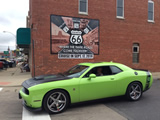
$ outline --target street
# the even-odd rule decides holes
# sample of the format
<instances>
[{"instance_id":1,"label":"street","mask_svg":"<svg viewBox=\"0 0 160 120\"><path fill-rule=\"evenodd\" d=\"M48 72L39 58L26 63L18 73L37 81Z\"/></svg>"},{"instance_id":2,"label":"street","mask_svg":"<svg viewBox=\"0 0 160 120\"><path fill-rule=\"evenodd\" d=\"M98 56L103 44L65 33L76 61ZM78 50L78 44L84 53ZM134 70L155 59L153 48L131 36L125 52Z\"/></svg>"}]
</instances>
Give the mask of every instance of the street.
<instances>
[{"instance_id":1,"label":"street","mask_svg":"<svg viewBox=\"0 0 160 120\"><path fill-rule=\"evenodd\" d=\"M21 102L22 101L18 99L18 92L19 88L17 87L6 87L2 89L1 87L0 96L0 119L5 120L21 120L22 118L22 113L21 115L22 110L22 106L20 104Z\"/></svg>"},{"instance_id":2,"label":"street","mask_svg":"<svg viewBox=\"0 0 160 120\"><path fill-rule=\"evenodd\" d=\"M0 114L0 118L3 120L57 120L128 120L159 120L160 118L160 95L159 91L160 87L160 80L154 79L153 85L152 85L151 89L145 92L140 100L136 102L132 102L128 101L122 96L123 97L108 98L106 99L87 102L75 104L70 106L65 112L59 114L51 115L43 111L34 113L27 110L22 106L22 102L23 101L18 98L19 89L21 88L21 83L25 80L21 80L25 78L26 79L30 77L31 76L27 73L20 73L19 68L11 68L13 69L9 69L6 71L0 71L1 80L0 83L0 109L1 107Z\"/></svg>"},{"instance_id":3,"label":"street","mask_svg":"<svg viewBox=\"0 0 160 120\"><path fill-rule=\"evenodd\" d=\"M125 117L130 120L159 120L160 118L160 91L159 93L160 87L160 80L154 80L151 89L145 92L144 92L142 97L139 101L135 102L131 102L127 101L122 97L115 98L110 100L109 102L105 103L105 105L111 108L119 113Z\"/></svg>"},{"instance_id":4,"label":"street","mask_svg":"<svg viewBox=\"0 0 160 120\"><path fill-rule=\"evenodd\" d=\"M72 120L98 120L96 119L105 120L103 119L110 120L126 120L126 119L111 109L106 107L103 103L99 102L95 102L87 105L84 103L74 105L69 108L64 112L60 114L52 115L48 115L50 114L46 113L43 111L35 113L30 112L24 108L23 108L22 104L22 100L19 100L18 97L18 92L20 88L21 87L5 87L2 89L1 87L0 96L0 109L1 107L0 114L0 118L3 120L45 120Z\"/></svg>"}]
</instances>

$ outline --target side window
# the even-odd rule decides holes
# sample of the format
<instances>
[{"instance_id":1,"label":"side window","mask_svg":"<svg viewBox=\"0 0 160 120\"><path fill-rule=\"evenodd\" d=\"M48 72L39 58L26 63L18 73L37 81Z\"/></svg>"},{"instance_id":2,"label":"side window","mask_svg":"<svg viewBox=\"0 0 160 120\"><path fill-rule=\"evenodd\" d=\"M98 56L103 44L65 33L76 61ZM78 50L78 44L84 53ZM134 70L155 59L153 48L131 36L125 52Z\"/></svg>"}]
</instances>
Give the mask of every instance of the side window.
<instances>
[{"instance_id":1,"label":"side window","mask_svg":"<svg viewBox=\"0 0 160 120\"><path fill-rule=\"evenodd\" d=\"M108 75L112 75L112 72L109 66L104 66L103 69L103 74L104 76Z\"/></svg>"},{"instance_id":2,"label":"side window","mask_svg":"<svg viewBox=\"0 0 160 120\"><path fill-rule=\"evenodd\" d=\"M96 68L94 68L89 71L89 72L84 75L85 79L87 76L88 78L90 74L96 74Z\"/></svg>"},{"instance_id":3,"label":"side window","mask_svg":"<svg viewBox=\"0 0 160 120\"><path fill-rule=\"evenodd\" d=\"M113 74L117 74L121 72L122 72L122 70L115 66L110 66L112 73Z\"/></svg>"},{"instance_id":4,"label":"side window","mask_svg":"<svg viewBox=\"0 0 160 120\"><path fill-rule=\"evenodd\" d=\"M103 76L112 75L112 72L109 66L102 66L100 67L96 67L90 70L84 77L89 77L90 74L95 74L97 76Z\"/></svg>"}]
</instances>

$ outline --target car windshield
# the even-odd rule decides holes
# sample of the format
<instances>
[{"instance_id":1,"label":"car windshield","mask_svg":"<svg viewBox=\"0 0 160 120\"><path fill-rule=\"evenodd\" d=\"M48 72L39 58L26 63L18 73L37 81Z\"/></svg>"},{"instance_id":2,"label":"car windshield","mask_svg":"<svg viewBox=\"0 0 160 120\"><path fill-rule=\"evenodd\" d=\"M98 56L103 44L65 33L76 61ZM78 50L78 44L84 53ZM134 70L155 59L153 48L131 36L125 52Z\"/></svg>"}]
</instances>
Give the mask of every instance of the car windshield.
<instances>
[{"instance_id":1,"label":"car windshield","mask_svg":"<svg viewBox=\"0 0 160 120\"><path fill-rule=\"evenodd\" d=\"M68 77L72 77L77 78L81 76L88 68L88 66L78 65L77 65L73 67L67 71L62 74Z\"/></svg>"}]
</instances>

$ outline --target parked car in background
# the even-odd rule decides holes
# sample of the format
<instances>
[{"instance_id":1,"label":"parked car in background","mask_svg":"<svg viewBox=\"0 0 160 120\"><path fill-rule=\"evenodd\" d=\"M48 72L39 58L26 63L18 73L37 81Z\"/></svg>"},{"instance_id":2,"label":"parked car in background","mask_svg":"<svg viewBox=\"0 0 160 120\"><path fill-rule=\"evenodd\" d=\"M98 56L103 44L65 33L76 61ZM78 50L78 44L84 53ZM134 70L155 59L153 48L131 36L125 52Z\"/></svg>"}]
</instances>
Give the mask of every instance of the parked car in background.
<instances>
[{"instance_id":1,"label":"parked car in background","mask_svg":"<svg viewBox=\"0 0 160 120\"><path fill-rule=\"evenodd\" d=\"M8 61L2 58L3 59L0 59L1 62L3 62L3 66L4 68L8 68L9 63L8 62Z\"/></svg>"},{"instance_id":2,"label":"parked car in background","mask_svg":"<svg viewBox=\"0 0 160 120\"><path fill-rule=\"evenodd\" d=\"M8 64L8 68L9 66L11 68L13 63L9 60L7 60Z\"/></svg>"},{"instance_id":3,"label":"parked car in background","mask_svg":"<svg viewBox=\"0 0 160 120\"><path fill-rule=\"evenodd\" d=\"M23 62L24 60L24 58L22 57L21 57L17 58L17 60L18 64L19 62Z\"/></svg>"},{"instance_id":4,"label":"parked car in background","mask_svg":"<svg viewBox=\"0 0 160 120\"><path fill-rule=\"evenodd\" d=\"M12 59L11 60L7 60L8 64L8 65L10 68L15 66L16 62Z\"/></svg>"},{"instance_id":5,"label":"parked car in background","mask_svg":"<svg viewBox=\"0 0 160 120\"><path fill-rule=\"evenodd\" d=\"M10 60L12 63L12 67L15 67L16 65L16 60L14 59L10 59Z\"/></svg>"},{"instance_id":6,"label":"parked car in background","mask_svg":"<svg viewBox=\"0 0 160 120\"><path fill-rule=\"evenodd\" d=\"M0 69L3 69L3 62L0 61Z\"/></svg>"}]
</instances>

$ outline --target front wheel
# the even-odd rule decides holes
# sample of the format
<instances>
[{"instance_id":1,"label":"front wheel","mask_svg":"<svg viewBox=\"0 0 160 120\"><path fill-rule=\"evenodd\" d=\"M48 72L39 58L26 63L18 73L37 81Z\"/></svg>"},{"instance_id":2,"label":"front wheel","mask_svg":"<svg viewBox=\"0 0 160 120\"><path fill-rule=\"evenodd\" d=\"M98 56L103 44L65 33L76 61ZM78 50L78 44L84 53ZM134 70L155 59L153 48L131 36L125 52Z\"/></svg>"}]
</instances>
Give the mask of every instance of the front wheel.
<instances>
[{"instance_id":1,"label":"front wheel","mask_svg":"<svg viewBox=\"0 0 160 120\"><path fill-rule=\"evenodd\" d=\"M69 99L68 95L65 91L59 90L54 90L48 93L47 94L44 99L43 104L44 109L49 113L59 113L63 111L67 108L69 103Z\"/></svg>"},{"instance_id":2,"label":"front wheel","mask_svg":"<svg viewBox=\"0 0 160 120\"><path fill-rule=\"evenodd\" d=\"M140 83L136 82L133 83L132 83L128 86L127 90L126 95L129 100L136 101L140 99L142 95L142 87Z\"/></svg>"}]
</instances>

